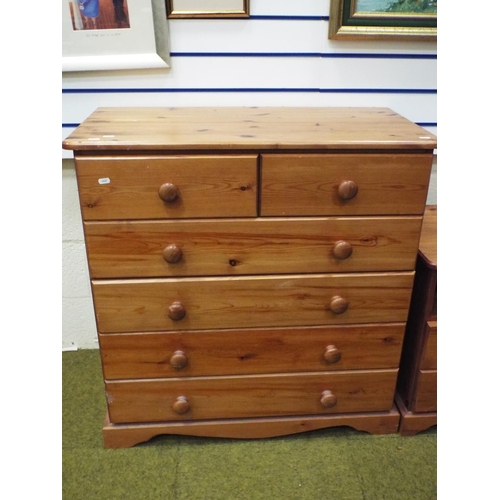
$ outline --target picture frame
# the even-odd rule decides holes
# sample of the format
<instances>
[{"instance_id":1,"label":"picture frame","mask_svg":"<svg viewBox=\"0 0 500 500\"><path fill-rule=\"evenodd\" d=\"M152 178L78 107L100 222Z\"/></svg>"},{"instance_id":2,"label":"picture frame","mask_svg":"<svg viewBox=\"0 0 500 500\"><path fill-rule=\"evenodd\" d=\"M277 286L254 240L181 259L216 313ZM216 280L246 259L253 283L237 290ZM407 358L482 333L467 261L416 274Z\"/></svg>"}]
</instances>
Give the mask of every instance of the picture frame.
<instances>
[{"instance_id":1,"label":"picture frame","mask_svg":"<svg viewBox=\"0 0 500 500\"><path fill-rule=\"evenodd\" d=\"M228 18L249 17L250 0L166 0L167 17L172 18Z\"/></svg>"},{"instance_id":2,"label":"picture frame","mask_svg":"<svg viewBox=\"0 0 500 500\"><path fill-rule=\"evenodd\" d=\"M167 17L164 0L62 0L62 72L102 70L121 70L145 68L170 68L170 54Z\"/></svg>"},{"instance_id":3,"label":"picture frame","mask_svg":"<svg viewBox=\"0 0 500 500\"><path fill-rule=\"evenodd\" d=\"M329 39L338 40L357 40L361 39L436 40L437 36L437 0L427 0L423 1L411 0L330 0ZM408 6L415 2L415 7L410 11Z\"/></svg>"}]
</instances>

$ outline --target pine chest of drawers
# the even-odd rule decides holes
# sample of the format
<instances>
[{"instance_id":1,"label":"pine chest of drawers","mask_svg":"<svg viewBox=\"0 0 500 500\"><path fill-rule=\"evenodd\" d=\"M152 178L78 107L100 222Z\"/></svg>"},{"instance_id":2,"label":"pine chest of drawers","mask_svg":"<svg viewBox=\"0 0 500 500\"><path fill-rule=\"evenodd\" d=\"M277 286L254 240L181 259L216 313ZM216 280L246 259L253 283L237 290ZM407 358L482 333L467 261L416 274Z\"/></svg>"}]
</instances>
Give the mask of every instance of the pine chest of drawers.
<instances>
[{"instance_id":1,"label":"pine chest of drawers","mask_svg":"<svg viewBox=\"0 0 500 500\"><path fill-rule=\"evenodd\" d=\"M271 437L344 424L374 433L398 432L399 415L393 403L434 148L435 137L390 110L375 108L99 108L62 143L65 148L74 150L80 200L107 399L107 415L103 430L105 447L129 447L161 433L241 438Z\"/></svg>"},{"instance_id":2,"label":"pine chest of drawers","mask_svg":"<svg viewBox=\"0 0 500 500\"><path fill-rule=\"evenodd\" d=\"M414 285L409 311L409 315L402 352L396 392L396 403L401 414L399 433L406 436L415 434L437 424L437 205L429 205L425 209L421 233Z\"/></svg>"}]
</instances>

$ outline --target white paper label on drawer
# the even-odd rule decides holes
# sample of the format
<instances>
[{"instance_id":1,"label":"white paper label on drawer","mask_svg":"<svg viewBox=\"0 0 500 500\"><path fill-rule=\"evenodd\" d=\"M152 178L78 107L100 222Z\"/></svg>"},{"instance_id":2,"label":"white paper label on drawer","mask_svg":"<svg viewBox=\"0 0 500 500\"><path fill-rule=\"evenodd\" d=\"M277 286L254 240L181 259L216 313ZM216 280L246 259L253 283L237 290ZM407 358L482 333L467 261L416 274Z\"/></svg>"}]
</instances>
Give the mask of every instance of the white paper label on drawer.
<instances>
[{"instance_id":1,"label":"white paper label on drawer","mask_svg":"<svg viewBox=\"0 0 500 500\"><path fill-rule=\"evenodd\" d=\"M108 178L100 178L99 180L98 178L98 183L102 185L103 184L108 184L110 183L110 179Z\"/></svg>"}]
</instances>

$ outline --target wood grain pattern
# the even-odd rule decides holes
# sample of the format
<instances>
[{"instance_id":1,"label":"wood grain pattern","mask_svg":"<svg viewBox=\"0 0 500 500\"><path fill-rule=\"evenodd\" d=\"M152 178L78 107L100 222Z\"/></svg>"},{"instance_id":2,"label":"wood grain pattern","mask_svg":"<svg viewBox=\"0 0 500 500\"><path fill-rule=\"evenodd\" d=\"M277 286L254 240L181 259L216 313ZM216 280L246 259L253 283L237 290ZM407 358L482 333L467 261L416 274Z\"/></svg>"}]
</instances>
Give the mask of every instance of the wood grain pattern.
<instances>
[{"instance_id":1,"label":"wood grain pattern","mask_svg":"<svg viewBox=\"0 0 500 500\"><path fill-rule=\"evenodd\" d=\"M76 158L76 165L82 214L84 220L181 218L194 217L255 217L257 213L257 156L161 156L155 155L134 157L129 155L122 157L92 157ZM159 195L159 187L170 183L175 185L180 194L173 202L164 202Z\"/></svg>"},{"instance_id":2,"label":"wood grain pattern","mask_svg":"<svg viewBox=\"0 0 500 500\"><path fill-rule=\"evenodd\" d=\"M373 433L395 432L400 418L393 405L403 335L412 289L419 236L436 137L387 108L137 108L100 108L64 141L63 147L74 150L109 415L103 430L106 447L131 446L161 433L240 438L269 437L346 424ZM431 391L424 372L421 404L425 404Z\"/></svg>"},{"instance_id":3,"label":"wood grain pattern","mask_svg":"<svg viewBox=\"0 0 500 500\"><path fill-rule=\"evenodd\" d=\"M250 150L271 148L275 150L289 148L312 149L420 149L431 150L436 147L436 137L387 108L295 108L291 107L213 108L99 108L63 142L63 148L81 151L98 150L186 150L215 149L224 150L245 149Z\"/></svg>"},{"instance_id":4,"label":"wood grain pattern","mask_svg":"<svg viewBox=\"0 0 500 500\"><path fill-rule=\"evenodd\" d=\"M420 253L429 267L437 268L437 205L430 205L426 207L423 220L421 238L419 248Z\"/></svg>"},{"instance_id":5,"label":"wood grain pattern","mask_svg":"<svg viewBox=\"0 0 500 500\"><path fill-rule=\"evenodd\" d=\"M416 413L409 411L398 393L396 393L395 400L398 410L401 416L399 428L398 430L401 436L412 436L433 426L437 426L437 412L430 412Z\"/></svg>"},{"instance_id":6,"label":"wood grain pattern","mask_svg":"<svg viewBox=\"0 0 500 500\"><path fill-rule=\"evenodd\" d=\"M414 412L430 412L437 411L437 370L421 370L418 379L418 385L415 398Z\"/></svg>"},{"instance_id":7,"label":"wood grain pattern","mask_svg":"<svg viewBox=\"0 0 500 500\"><path fill-rule=\"evenodd\" d=\"M397 322L406 320L414 272L398 273L303 275L215 278L187 278L169 279L92 281L94 300L98 329L102 333L202 329L280 326L325 325L376 322ZM337 294L342 296L349 302L349 309L343 314L333 314L329 308L330 299ZM186 315L181 321L173 321L167 317L168 306L178 301L188 310Z\"/></svg>"},{"instance_id":8,"label":"wood grain pattern","mask_svg":"<svg viewBox=\"0 0 500 500\"><path fill-rule=\"evenodd\" d=\"M420 233L421 217L370 217L372 218L230 219L218 220L87 222L84 225L91 278L226 275L259 274L414 270ZM333 248L338 241L348 242L352 249L350 257L343 259L334 257ZM173 263L166 262L163 251L173 244L183 257Z\"/></svg>"},{"instance_id":9,"label":"wood grain pattern","mask_svg":"<svg viewBox=\"0 0 500 500\"><path fill-rule=\"evenodd\" d=\"M348 426L358 430L375 434L389 434L397 432L400 420L400 414L395 406L390 411L378 412L306 416L215 420L130 424L114 424L109 422L109 415L106 416L103 428L104 444L106 448L117 448L130 447L149 440L153 437L162 434L183 435L222 438L245 439L260 439L312 431L329 427Z\"/></svg>"},{"instance_id":10,"label":"wood grain pattern","mask_svg":"<svg viewBox=\"0 0 500 500\"><path fill-rule=\"evenodd\" d=\"M231 377L209 377L130 381L106 381L106 389L109 415L111 423L148 422L221 418L248 418L252 417L340 413L391 410L397 374L397 369L391 370L324 373L313 372L301 374L259 375ZM178 415L171 407L179 396L185 396L191 408L185 415ZM324 408L320 402L322 391L331 390L338 398L337 404L331 408Z\"/></svg>"},{"instance_id":11,"label":"wood grain pattern","mask_svg":"<svg viewBox=\"0 0 500 500\"><path fill-rule=\"evenodd\" d=\"M419 252L417 260L415 278L402 353L398 383L398 391L409 411L414 411L412 404L417 389L419 373L426 342L426 322L432 320L432 314L436 289L437 269L429 268Z\"/></svg>"},{"instance_id":12,"label":"wood grain pattern","mask_svg":"<svg viewBox=\"0 0 500 500\"><path fill-rule=\"evenodd\" d=\"M421 365L421 369L426 370L437 370L437 321L428 321L425 334L426 338L426 342L423 354Z\"/></svg>"},{"instance_id":13,"label":"wood grain pattern","mask_svg":"<svg viewBox=\"0 0 500 500\"><path fill-rule=\"evenodd\" d=\"M425 206L433 155L413 154L303 154L274 154L262 156L261 175L261 216L338 215L422 214ZM358 190L356 196L345 201L339 197L339 185L348 180L355 182Z\"/></svg>"},{"instance_id":14,"label":"wood grain pattern","mask_svg":"<svg viewBox=\"0 0 500 500\"><path fill-rule=\"evenodd\" d=\"M398 368L405 323L328 327L302 327L285 329L200 331L120 334L100 334L99 338L104 375L107 380L139 378L156 378L291 372L394 368ZM340 352L341 356L336 363L328 363L325 359L325 350L333 344ZM178 351L183 352L187 360L186 366L177 369L171 366L171 358Z\"/></svg>"},{"instance_id":15,"label":"wood grain pattern","mask_svg":"<svg viewBox=\"0 0 500 500\"><path fill-rule=\"evenodd\" d=\"M413 414L436 411L437 391L437 304L436 300L437 290L437 260L435 265L419 250L416 266L415 280L402 352L397 388L398 395L408 411ZM437 206L426 207L424 219L431 220L427 225L426 241L425 246L432 251L436 248L436 239L435 222L437 218Z\"/></svg>"}]
</instances>

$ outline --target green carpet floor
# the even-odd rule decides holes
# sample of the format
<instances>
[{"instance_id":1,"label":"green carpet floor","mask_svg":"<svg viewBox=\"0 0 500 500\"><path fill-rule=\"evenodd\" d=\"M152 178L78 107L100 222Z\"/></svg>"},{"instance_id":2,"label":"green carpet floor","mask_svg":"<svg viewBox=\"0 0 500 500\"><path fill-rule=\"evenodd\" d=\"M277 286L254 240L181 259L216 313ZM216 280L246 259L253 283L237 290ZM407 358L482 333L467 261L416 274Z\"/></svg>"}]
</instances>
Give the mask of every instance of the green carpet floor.
<instances>
[{"instance_id":1,"label":"green carpet floor","mask_svg":"<svg viewBox=\"0 0 500 500\"><path fill-rule=\"evenodd\" d=\"M347 428L335 428L297 435L270 439L248 441L170 436L158 436L147 442L128 449L106 450L102 445L101 429L105 411L105 403L99 356L97 349L63 353L63 500L150 500L259 500L329 499L346 500L398 499L427 500L437 498L437 432L435 427L416 436L403 438L398 435L374 436Z\"/></svg>"}]
</instances>

